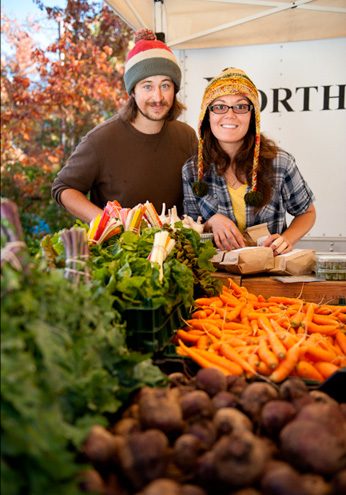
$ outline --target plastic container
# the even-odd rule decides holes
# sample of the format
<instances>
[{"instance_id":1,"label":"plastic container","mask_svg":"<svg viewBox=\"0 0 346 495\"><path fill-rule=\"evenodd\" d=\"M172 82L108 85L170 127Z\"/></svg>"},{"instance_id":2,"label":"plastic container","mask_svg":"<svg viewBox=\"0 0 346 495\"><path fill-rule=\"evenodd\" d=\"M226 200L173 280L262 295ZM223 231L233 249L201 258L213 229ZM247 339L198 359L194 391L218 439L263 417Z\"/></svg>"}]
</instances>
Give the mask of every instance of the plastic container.
<instances>
[{"instance_id":1,"label":"plastic container","mask_svg":"<svg viewBox=\"0 0 346 495\"><path fill-rule=\"evenodd\" d=\"M346 253L339 253L335 252L333 253L327 252L325 253L316 253L316 265L315 272L317 277L326 280L335 280L333 281L342 280L340 281L346 280Z\"/></svg>"},{"instance_id":2,"label":"plastic container","mask_svg":"<svg viewBox=\"0 0 346 495\"><path fill-rule=\"evenodd\" d=\"M126 338L128 347L134 350L145 352L156 352L161 350L168 344L176 329L180 327L182 323L182 319L187 317L186 309L182 303L177 303L173 308L171 312L167 313L165 306L160 306L151 308L143 307L129 308L123 312L123 317L126 323Z\"/></svg>"}]
</instances>

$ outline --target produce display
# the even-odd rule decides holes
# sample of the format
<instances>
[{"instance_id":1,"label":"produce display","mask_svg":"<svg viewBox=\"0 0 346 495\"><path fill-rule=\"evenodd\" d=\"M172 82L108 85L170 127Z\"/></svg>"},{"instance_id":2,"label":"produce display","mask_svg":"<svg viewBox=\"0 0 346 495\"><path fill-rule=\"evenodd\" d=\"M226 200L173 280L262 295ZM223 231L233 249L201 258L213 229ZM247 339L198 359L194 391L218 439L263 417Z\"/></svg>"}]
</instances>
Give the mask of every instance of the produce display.
<instances>
[{"instance_id":1,"label":"produce display","mask_svg":"<svg viewBox=\"0 0 346 495\"><path fill-rule=\"evenodd\" d=\"M340 368L346 367L346 307L323 304L308 303L298 298L278 297L273 296L266 299L248 292L245 287L241 287L229 278L230 288L224 285L221 292L218 296L195 299L196 310L186 322L186 327L177 330L176 339L178 343L177 352L181 355L190 357L202 367L215 367L227 374L252 376L267 376L272 382L280 382L291 375L322 382Z\"/></svg>"},{"instance_id":2,"label":"produce display","mask_svg":"<svg viewBox=\"0 0 346 495\"><path fill-rule=\"evenodd\" d=\"M170 374L170 386L155 388L142 387L118 420L107 429L95 424L84 443L82 450L85 458L94 466L83 473L80 483L85 492L112 495L269 495L273 494L296 495L342 495L346 490L346 408L321 391L309 391L302 379L290 378L278 386L263 382L248 383L244 377L226 376L215 368L201 369L191 380L181 373Z\"/></svg>"},{"instance_id":3,"label":"produce display","mask_svg":"<svg viewBox=\"0 0 346 495\"><path fill-rule=\"evenodd\" d=\"M157 216L149 202L127 211L113 201L91 226L80 223L42 239L39 251L29 253L14 203L1 199L1 491L7 495L80 495L85 492L100 495L337 495L346 493L346 405L313 388L346 365L345 306L318 305L296 298L254 296L231 279L226 287L214 276L211 260L215 252L212 242L200 238L198 222L180 221L174 211ZM185 373L162 372L155 350L164 360L166 343ZM138 337L133 348L128 345L130 335ZM147 337L149 346L138 350Z\"/></svg>"}]
</instances>

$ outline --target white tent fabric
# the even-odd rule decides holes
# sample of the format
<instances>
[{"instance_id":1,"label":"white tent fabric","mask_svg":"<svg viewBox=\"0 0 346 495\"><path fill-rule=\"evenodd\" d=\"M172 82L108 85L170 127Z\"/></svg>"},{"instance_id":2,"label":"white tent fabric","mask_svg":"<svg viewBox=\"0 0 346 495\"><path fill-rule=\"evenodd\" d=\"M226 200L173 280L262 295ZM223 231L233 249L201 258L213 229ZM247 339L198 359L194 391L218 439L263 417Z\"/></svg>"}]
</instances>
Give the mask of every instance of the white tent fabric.
<instances>
[{"instance_id":1,"label":"white tent fabric","mask_svg":"<svg viewBox=\"0 0 346 495\"><path fill-rule=\"evenodd\" d=\"M135 30L145 26L156 32L161 32L165 34L165 40L168 45L175 49L204 48L247 45L344 37L346 36L346 0L299 0L293 1L279 0L136 0L105 0L108 5L131 27Z\"/></svg>"}]
</instances>

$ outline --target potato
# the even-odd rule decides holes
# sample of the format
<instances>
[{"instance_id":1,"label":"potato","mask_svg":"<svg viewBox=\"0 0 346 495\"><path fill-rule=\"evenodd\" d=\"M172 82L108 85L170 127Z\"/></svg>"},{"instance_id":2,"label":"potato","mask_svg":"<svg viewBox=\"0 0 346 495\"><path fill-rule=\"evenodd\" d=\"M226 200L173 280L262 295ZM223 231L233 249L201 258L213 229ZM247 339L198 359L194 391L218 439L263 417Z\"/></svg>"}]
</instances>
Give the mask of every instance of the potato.
<instances>
[{"instance_id":1,"label":"potato","mask_svg":"<svg viewBox=\"0 0 346 495\"><path fill-rule=\"evenodd\" d=\"M215 368L201 368L197 373L195 379L196 388L203 390L211 397L212 397L219 392L226 391L227 386L227 382L226 377L222 372Z\"/></svg>"}]
</instances>

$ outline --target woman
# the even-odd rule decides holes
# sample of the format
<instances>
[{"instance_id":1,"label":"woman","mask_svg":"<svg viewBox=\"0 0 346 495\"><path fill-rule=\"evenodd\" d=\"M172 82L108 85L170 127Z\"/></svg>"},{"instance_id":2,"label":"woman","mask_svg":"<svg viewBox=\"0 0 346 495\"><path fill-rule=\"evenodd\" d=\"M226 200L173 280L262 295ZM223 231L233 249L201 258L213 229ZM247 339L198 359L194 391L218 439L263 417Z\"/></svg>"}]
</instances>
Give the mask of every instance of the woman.
<instances>
[{"instance_id":1,"label":"woman","mask_svg":"<svg viewBox=\"0 0 346 495\"><path fill-rule=\"evenodd\" d=\"M199 138L198 155L187 161L183 167L184 213L195 219L201 216L204 223L204 232L213 232L215 245L220 249L229 250L246 246L242 234L245 228L266 222L271 235L264 241L264 246L270 246L276 255L289 252L293 247L314 225L315 219L314 196L301 174L292 155L278 148L276 144L260 133L260 110L257 87L241 69L227 68L208 84L203 97L199 122ZM286 223L286 212L294 217L288 227Z\"/></svg>"}]
</instances>

